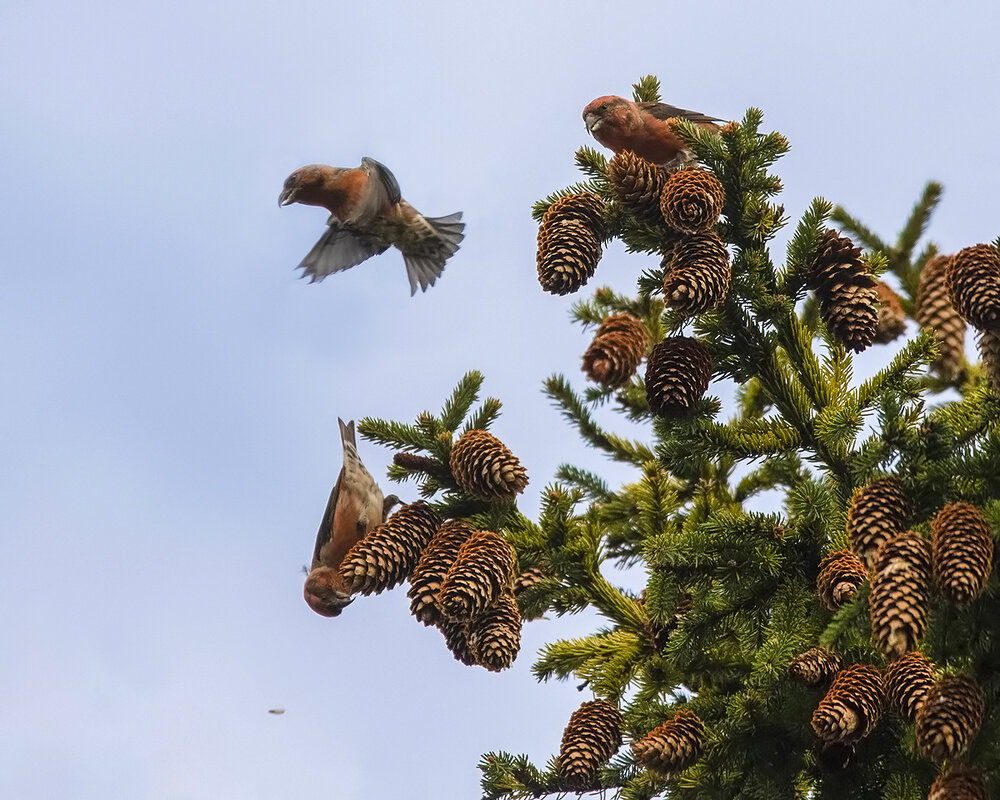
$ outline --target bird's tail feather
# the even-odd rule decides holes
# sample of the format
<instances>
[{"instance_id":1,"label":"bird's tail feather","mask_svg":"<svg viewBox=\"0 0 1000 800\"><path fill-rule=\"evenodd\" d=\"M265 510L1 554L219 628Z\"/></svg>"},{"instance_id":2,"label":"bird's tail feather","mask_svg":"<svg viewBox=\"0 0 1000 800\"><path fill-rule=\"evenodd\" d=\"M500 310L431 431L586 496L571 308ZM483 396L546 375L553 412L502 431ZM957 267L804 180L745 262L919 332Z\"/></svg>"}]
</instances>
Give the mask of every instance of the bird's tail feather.
<instances>
[{"instance_id":1,"label":"bird's tail feather","mask_svg":"<svg viewBox=\"0 0 1000 800\"><path fill-rule=\"evenodd\" d=\"M368 259L385 251L389 246L379 238L345 226L331 216L326 231L298 266L303 272L303 277L309 276L310 283L319 281L330 274L348 269Z\"/></svg>"},{"instance_id":2,"label":"bird's tail feather","mask_svg":"<svg viewBox=\"0 0 1000 800\"><path fill-rule=\"evenodd\" d=\"M420 246L403 254L411 290L411 296L415 294L418 287L423 291L432 286L443 271L446 262L459 248L461 242L464 238L464 230L465 224L461 222L462 212L457 212L446 216L434 218L424 217L433 230L434 235L426 239Z\"/></svg>"}]
</instances>

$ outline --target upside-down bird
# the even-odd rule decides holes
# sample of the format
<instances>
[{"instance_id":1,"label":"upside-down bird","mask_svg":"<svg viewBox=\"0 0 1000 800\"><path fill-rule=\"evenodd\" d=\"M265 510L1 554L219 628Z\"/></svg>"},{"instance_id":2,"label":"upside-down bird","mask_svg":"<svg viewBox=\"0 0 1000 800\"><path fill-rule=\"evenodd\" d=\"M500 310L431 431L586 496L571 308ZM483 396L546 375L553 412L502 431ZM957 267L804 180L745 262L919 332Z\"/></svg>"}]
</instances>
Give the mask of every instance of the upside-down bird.
<instances>
[{"instance_id":1,"label":"upside-down bird","mask_svg":"<svg viewBox=\"0 0 1000 800\"><path fill-rule=\"evenodd\" d=\"M461 212L438 218L424 217L403 199L396 178L388 168L366 156L358 168L345 168L322 165L308 165L296 170L285 181L279 199L279 206L298 203L323 207L330 212L327 230L298 266L314 283L332 273L348 269L395 245L403 255L412 295L419 286L423 292L442 274L446 260L456 252L464 236Z\"/></svg>"},{"instance_id":2,"label":"upside-down bird","mask_svg":"<svg viewBox=\"0 0 1000 800\"><path fill-rule=\"evenodd\" d=\"M338 569L346 553L359 540L376 527L384 522L389 510L400 501L394 494L384 498L375 480L364 466L357 452L354 422L345 423L338 418L343 446L343 465L329 498L317 535L311 567L303 589L306 603L317 613L329 617L337 616L353 600Z\"/></svg>"},{"instance_id":3,"label":"upside-down bird","mask_svg":"<svg viewBox=\"0 0 1000 800\"><path fill-rule=\"evenodd\" d=\"M585 107L583 115L587 130L600 143L616 153L627 150L656 165L671 166L682 164L690 158L690 153L685 142L674 133L667 120L684 119L711 128L716 128L720 119L659 102L645 102L637 103L618 96L603 96L594 100Z\"/></svg>"}]
</instances>

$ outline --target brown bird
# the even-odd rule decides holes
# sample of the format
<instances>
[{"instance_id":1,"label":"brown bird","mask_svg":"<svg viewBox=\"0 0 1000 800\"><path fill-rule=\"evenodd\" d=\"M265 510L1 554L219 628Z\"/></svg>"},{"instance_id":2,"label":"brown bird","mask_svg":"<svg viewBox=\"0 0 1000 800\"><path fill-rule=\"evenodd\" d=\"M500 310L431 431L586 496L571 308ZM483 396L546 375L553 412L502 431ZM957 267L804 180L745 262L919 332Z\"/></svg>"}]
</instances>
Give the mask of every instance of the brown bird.
<instances>
[{"instance_id":1,"label":"brown bird","mask_svg":"<svg viewBox=\"0 0 1000 800\"><path fill-rule=\"evenodd\" d=\"M328 229L299 265L314 283L334 272L346 270L395 245L403 255L412 295L419 285L422 291L433 285L444 269L445 263L457 250L464 236L461 212L438 218L424 217L403 199L396 178L388 168L366 156L358 168L345 168L322 165L309 165L296 170L285 181L279 200L279 206L297 203L324 207L331 215L327 222Z\"/></svg>"},{"instance_id":2,"label":"brown bird","mask_svg":"<svg viewBox=\"0 0 1000 800\"><path fill-rule=\"evenodd\" d=\"M394 494L384 498L375 480L364 466L357 452L354 422L345 423L338 418L343 446L343 466L331 493L317 535L311 567L303 589L306 603L317 613L330 618L339 615L344 607L352 602L352 597L339 572L338 568L348 550L359 540L376 527L384 522L389 510L400 501Z\"/></svg>"},{"instance_id":3,"label":"brown bird","mask_svg":"<svg viewBox=\"0 0 1000 800\"><path fill-rule=\"evenodd\" d=\"M674 166L681 165L690 159L690 153L685 142L675 134L667 121L673 119L684 119L711 128L717 128L720 119L659 102L647 102L637 103L618 96L603 96L594 100L584 108L583 117L587 130L600 143L617 153L627 149L644 159L659 166Z\"/></svg>"}]
</instances>

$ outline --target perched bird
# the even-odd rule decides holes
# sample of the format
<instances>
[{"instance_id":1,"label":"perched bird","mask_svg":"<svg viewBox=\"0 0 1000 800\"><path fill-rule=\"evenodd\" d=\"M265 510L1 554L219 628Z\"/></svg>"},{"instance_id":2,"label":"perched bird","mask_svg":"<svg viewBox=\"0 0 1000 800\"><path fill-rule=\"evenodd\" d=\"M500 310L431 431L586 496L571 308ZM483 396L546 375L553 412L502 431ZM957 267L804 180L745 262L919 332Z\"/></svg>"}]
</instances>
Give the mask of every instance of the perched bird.
<instances>
[{"instance_id":1,"label":"perched bird","mask_svg":"<svg viewBox=\"0 0 1000 800\"><path fill-rule=\"evenodd\" d=\"M310 570L304 586L304 596L307 603L316 613L331 617L338 615L353 600L338 570L339 565L350 548L374 528L384 522L389 510L400 501L393 495L385 498L374 479L364 466L357 452L354 422L345 423L338 418L343 446L343 465L330 497L318 531Z\"/></svg>"},{"instance_id":2,"label":"perched bird","mask_svg":"<svg viewBox=\"0 0 1000 800\"><path fill-rule=\"evenodd\" d=\"M286 179L279 197L279 207L295 203L325 207L330 213L327 230L299 265L314 283L334 272L346 270L395 245L403 255L412 295L419 285L423 292L442 274L446 260L456 252L463 237L462 211L440 218L424 217L403 199L396 178L388 168L366 156L358 168L344 168L310 164L297 170Z\"/></svg>"},{"instance_id":3,"label":"perched bird","mask_svg":"<svg viewBox=\"0 0 1000 800\"><path fill-rule=\"evenodd\" d=\"M667 121L676 118L684 119L712 128L718 128L716 124L722 120L699 113L656 102L644 102L638 103L616 96L603 96L594 100L585 107L583 115L587 130L600 143L617 153L628 149L640 157L656 165L667 166L682 164L690 158L686 143L674 133Z\"/></svg>"}]
</instances>

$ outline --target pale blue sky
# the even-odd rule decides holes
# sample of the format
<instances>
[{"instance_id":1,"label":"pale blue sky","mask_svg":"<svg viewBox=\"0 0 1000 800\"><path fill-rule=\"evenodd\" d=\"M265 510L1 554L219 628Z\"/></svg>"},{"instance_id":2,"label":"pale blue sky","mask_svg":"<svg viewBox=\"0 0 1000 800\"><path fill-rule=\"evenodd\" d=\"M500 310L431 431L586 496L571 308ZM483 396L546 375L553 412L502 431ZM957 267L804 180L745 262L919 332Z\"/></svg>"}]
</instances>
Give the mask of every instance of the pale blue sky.
<instances>
[{"instance_id":1,"label":"pale blue sky","mask_svg":"<svg viewBox=\"0 0 1000 800\"><path fill-rule=\"evenodd\" d=\"M480 368L507 411L493 430L519 454L531 477L523 505L529 512L560 461L606 469L577 441L538 391L542 378L559 369L583 385L577 365L589 338L566 319L572 300L541 293L535 277L532 201L577 179L571 155L587 138L579 112L596 95L622 94L647 71L660 75L666 101L728 119L757 104L794 149L778 166L793 219L817 193L843 204L890 237L928 178L940 179L947 189L932 234L949 251L997 236L996 17L991 3L527 3L456 3L38 2L0 0L0 253L0 375L0 797L20 799L255 800L321 793L335 798L478 797L478 755L490 749L528 751L541 762L557 750L564 721L583 698L571 685L536 685L529 672L534 650L548 638L582 633L587 619L532 623L514 669L498 676L453 662L438 634L413 622L402 591L355 603L336 621L317 617L301 601L302 574L340 457L336 419L372 415L406 419L438 404L465 369ZM468 237L434 289L412 298L396 251L314 286L298 280L293 268L323 230L322 210L275 205L284 177L305 162L356 165L364 154L389 164L409 201L429 215L464 210ZM611 247L593 282L628 290L645 261ZM362 441L361 455L380 479L392 454ZM608 466L615 482L632 473Z\"/></svg>"}]
</instances>

